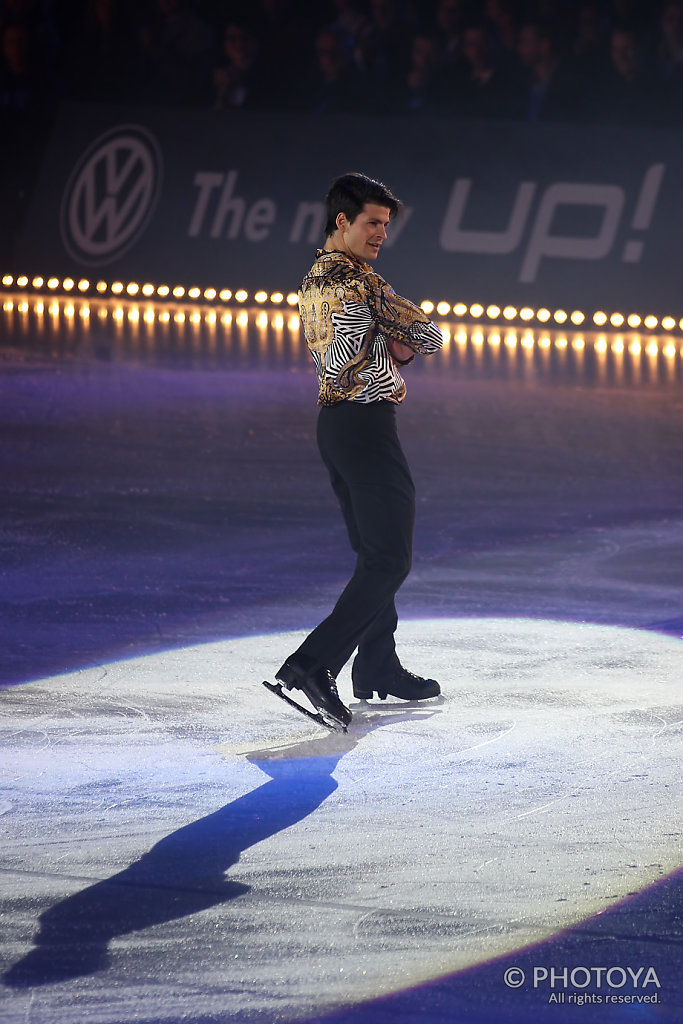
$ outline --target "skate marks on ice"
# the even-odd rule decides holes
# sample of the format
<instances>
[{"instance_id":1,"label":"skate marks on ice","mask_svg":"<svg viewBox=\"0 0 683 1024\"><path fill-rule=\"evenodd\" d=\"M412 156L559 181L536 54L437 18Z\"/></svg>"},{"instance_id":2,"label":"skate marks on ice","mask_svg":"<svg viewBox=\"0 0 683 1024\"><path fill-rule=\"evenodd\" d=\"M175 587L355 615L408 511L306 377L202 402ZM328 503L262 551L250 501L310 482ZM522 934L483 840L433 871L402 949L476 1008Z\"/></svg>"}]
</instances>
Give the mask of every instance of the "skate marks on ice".
<instances>
[{"instance_id":1,"label":"skate marks on ice","mask_svg":"<svg viewBox=\"0 0 683 1024\"><path fill-rule=\"evenodd\" d=\"M351 703L355 718L347 734L327 733L274 702L259 683L304 634L238 639L126 661L16 688L3 694L7 786L0 796L12 804L3 817L5 991L18 1020L30 1004L34 1024L72 1024L74 999L102 1002L101 1020L110 1024L140 1016L182 1015L221 1014L271 1022L277 1014L292 1017L386 993L542 940L669 873L680 863L680 824L672 795L679 785L681 744L680 641L656 634L577 624L523 620L434 620L402 623L399 642L406 663L441 680L442 700L409 707L401 702ZM351 692L348 673L341 673L340 696ZM156 979L170 976L174 982L160 993Z\"/></svg>"}]
</instances>

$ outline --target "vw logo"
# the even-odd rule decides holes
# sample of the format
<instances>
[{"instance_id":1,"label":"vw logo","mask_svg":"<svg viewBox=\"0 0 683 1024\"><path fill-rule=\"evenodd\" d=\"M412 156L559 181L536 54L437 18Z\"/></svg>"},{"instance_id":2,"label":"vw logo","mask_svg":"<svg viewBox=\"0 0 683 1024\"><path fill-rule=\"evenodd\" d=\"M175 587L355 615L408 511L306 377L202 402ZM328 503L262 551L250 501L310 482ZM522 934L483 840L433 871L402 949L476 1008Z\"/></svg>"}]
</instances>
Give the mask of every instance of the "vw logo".
<instances>
[{"instance_id":1,"label":"vw logo","mask_svg":"<svg viewBox=\"0 0 683 1024\"><path fill-rule=\"evenodd\" d=\"M63 242L70 255L82 264L99 265L108 263L120 256L134 244L146 228L154 211L161 190L162 168L161 153L154 137L142 127L134 125L122 125L99 137L83 155L71 174L63 197L61 211L61 228Z\"/></svg>"}]
</instances>

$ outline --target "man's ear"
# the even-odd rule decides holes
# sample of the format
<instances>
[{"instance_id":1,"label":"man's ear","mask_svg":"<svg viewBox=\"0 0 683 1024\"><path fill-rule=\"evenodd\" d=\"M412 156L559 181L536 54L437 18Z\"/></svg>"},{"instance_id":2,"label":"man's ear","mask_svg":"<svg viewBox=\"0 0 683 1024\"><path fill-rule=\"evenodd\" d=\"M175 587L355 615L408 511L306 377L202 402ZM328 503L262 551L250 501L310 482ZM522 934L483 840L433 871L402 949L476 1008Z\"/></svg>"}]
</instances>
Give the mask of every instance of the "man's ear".
<instances>
[{"instance_id":1,"label":"man's ear","mask_svg":"<svg viewBox=\"0 0 683 1024\"><path fill-rule=\"evenodd\" d=\"M335 221L337 229L343 231L347 229L349 225L348 219L343 211L340 211L337 216Z\"/></svg>"}]
</instances>

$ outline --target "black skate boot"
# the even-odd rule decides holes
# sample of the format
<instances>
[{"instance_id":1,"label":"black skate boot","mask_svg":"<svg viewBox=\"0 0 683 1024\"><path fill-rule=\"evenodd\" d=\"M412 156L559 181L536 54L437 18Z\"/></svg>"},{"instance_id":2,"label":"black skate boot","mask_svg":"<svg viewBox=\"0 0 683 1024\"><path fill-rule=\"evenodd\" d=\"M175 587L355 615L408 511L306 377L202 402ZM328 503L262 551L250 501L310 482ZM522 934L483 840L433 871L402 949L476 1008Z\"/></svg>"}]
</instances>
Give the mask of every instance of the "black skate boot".
<instances>
[{"instance_id":1,"label":"black skate boot","mask_svg":"<svg viewBox=\"0 0 683 1024\"><path fill-rule=\"evenodd\" d=\"M377 676L373 676L357 671L354 663L352 669L353 691L355 698L362 700L368 700L372 698L375 692L382 701L389 695L408 701L422 700L439 695L441 691L438 682L418 676L398 664L388 673Z\"/></svg>"},{"instance_id":2,"label":"black skate boot","mask_svg":"<svg viewBox=\"0 0 683 1024\"><path fill-rule=\"evenodd\" d=\"M280 687L268 687L279 693L288 703L293 704L305 714L315 718L330 728L345 731L352 718L351 711L340 701L334 677L323 665L313 668L303 668L293 659L288 659L276 673L276 680L283 684L287 690L300 689L317 710L318 715L313 715L282 691Z\"/></svg>"}]
</instances>

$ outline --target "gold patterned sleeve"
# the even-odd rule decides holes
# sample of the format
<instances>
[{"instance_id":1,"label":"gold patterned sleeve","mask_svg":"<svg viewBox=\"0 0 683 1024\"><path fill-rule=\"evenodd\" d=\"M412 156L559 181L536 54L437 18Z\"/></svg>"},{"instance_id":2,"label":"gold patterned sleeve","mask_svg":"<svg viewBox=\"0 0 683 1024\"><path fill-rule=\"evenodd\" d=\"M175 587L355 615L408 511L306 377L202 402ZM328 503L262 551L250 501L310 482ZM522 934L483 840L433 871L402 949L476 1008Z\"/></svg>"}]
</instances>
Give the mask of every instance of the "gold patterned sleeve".
<instances>
[{"instance_id":1,"label":"gold patterned sleeve","mask_svg":"<svg viewBox=\"0 0 683 1024\"><path fill-rule=\"evenodd\" d=\"M443 345L443 338L440 330L429 318L420 307L398 295L381 276L371 270L363 278L365 293L365 299L378 330L389 339L399 342L417 353L427 354L437 351Z\"/></svg>"}]
</instances>

